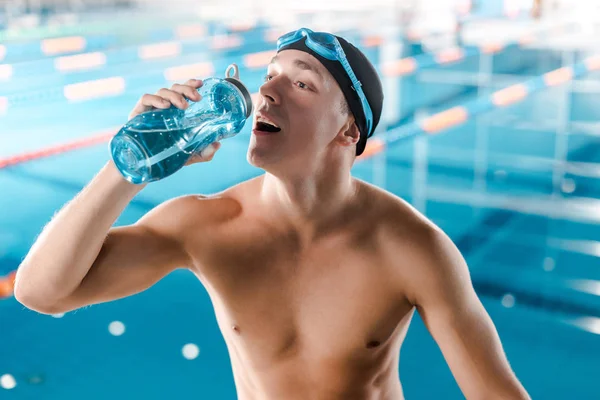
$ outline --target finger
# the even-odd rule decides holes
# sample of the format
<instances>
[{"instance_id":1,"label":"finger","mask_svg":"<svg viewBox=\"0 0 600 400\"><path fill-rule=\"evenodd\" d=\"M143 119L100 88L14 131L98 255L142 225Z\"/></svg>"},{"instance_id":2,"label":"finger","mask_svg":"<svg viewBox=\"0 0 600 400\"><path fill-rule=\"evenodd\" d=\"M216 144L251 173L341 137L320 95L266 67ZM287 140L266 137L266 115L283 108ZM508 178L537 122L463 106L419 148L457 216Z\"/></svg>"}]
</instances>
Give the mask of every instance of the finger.
<instances>
[{"instance_id":1,"label":"finger","mask_svg":"<svg viewBox=\"0 0 600 400\"><path fill-rule=\"evenodd\" d=\"M212 159L212 158L221 145L220 142L213 142L212 144L208 146L200 152L200 157L203 159Z\"/></svg>"},{"instance_id":2,"label":"finger","mask_svg":"<svg viewBox=\"0 0 600 400\"><path fill-rule=\"evenodd\" d=\"M161 98L161 97L149 94L144 94L136 104L131 112L129 117L132 118L135 116L143 113L153 109L153 108L164 109L168 108L171 106L170 102Z\"/></svg>"},{"instance_id":3,"label":"finger","mask_svg":"<svg viewBox=\"0 0 600 400\"><path fill-rule=\"evenodd\" d=\"M138 103L144 108L151 109L152 107L156 108L160 108L162 109L171 107L171 103L159 96L150 94L144 94Z\"/></svg>"},{"instance_id":4,"label":"finger","mask_svg":"<svg viewBox=\"0 0 600 400\"><path fill-rule=\"evenodd\" d=\"M205 158L198 154L197 154L193 156L186 162L185 166L193 164L197 163L212 161L213 156L211 156L207 158Z\"/></svg>"},{"instance_id":5,"label":"finger","mask_svg":"<svg viewBox=\"0 0 600 400\"><path fill-rule=\"evenodd\" d=\"M216 152L221 146L220 142L215 142L210 145L201 152L193 155L186 163L185 165L188 165L201 162L206 162L212 160Z\"/></svg>"},{"instance_id":6,"label":"finger","mask_svg":"<svg viewBox=\"0 0 600 400\"><path fill-rule=\"evenodd\" d=\"M185 164L185 166L191 165L197 163L204 161L199 155L195 155L188 159L188 160Z\"/></svg>"},{"instance_id":7,"label":"finger","mask_svg":"<svg viewBox=\"0 0 600 400\"><path fill-rule=\"evenodd\" d=\"M189 105L185 98L182 94L176 92L165 88L158 90L157 95L167 100L172 104L178 108L182 109L186 109Z\"/></svg>"},{"instance_id":8,"label":"finger","mask_svg":"<svg viewBox=\"0 0 600 400\"><path fill-rule=\"evenodd\" d=\"M171 87L172 92L173 91L179 93L183 95L188 99L194 101L198 101L200 100L200 96L198 92L194 87L185 85L175 84Z\"/></svg>"},{"instance_id":9,"label":"finger","mask_svg":"<svg viewBox=\"0 0 600 400\"><path fill-rule=\"evenodd\" d=\"M201 80L194 79L190 79L184 83L184 85L189 86L190 86L196 89L200 88L203 84L203 81Z\"/></svg>"}]
</instances>

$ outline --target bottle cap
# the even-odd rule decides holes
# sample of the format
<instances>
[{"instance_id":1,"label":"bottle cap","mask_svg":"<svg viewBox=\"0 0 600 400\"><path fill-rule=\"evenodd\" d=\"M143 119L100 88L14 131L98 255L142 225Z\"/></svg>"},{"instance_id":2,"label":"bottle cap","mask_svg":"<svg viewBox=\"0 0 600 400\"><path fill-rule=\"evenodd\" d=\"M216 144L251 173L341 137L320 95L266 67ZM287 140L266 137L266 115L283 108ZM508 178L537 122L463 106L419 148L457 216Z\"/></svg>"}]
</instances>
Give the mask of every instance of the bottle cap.
<instances>
[{"instance_id":1,"label":"bottle cap","mask_svg":"<svg viewBox=\"0 0 600 400\"><path fill-rule=\"evenodd\" d=\"M239 70L237 64L234 63L228 66L225 73L225 80L235 85L240 91L244 97L246 104L246 119L252 114L253 106L252 99L250 94L248 90L240 80L239 77ZM233 69L233 75L231 76L230 74Z\"/></svg>"}]
</instances>

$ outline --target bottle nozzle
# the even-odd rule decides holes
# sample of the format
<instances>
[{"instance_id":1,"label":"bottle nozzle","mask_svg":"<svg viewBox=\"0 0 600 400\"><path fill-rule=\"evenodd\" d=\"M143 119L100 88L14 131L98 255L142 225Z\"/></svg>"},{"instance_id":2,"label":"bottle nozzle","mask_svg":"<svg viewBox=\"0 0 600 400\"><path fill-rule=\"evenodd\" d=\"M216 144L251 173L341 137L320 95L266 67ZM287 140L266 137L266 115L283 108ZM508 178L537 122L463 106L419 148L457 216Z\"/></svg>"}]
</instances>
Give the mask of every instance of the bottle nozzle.
<instances>
[{"instance_id":1,"label":"bottle nozzle","mask_svg":"<svg viewBox=\"0 0 600 400\"><path fill-rule=\"evenodd\" d=\"M239 69L236 63L231 63L226 70L225 74L226 76L225 80L230 82L236 86L240 91L244 97L247 106L246 111L246 119L252 114L253 106L252 99L250 94L248 90L240 80L239 75ZM233 69L233 75L230 74Z\"/></svg>"},{"instance_id":2,"label":"bottle nozzle","mask_svg":"<svg viewBox=\"0 0 600 400\"><path fill-rule=\"evenodd\" d=\"M239 75L239 69L237 65L238 64L232 63L234 64L229 65L227 69L226 68L225 77L228 78L233 78L237 80L240 80ZM234 71L234 75L230 75L230 73L232 70Z\"/></svg>"}]
</instances>

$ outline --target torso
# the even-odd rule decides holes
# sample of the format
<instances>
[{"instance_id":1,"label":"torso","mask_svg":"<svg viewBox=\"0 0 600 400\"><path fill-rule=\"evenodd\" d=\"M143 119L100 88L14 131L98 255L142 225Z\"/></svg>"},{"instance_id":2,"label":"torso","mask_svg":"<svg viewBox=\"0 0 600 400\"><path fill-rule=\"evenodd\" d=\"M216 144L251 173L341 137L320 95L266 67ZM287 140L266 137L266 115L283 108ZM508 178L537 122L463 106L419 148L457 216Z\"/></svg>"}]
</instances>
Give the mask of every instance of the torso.
<instances>
[{"instance_id":1,"label":"torso","mask_svg":"<svg viewBox=\"0 0 600 400\"><path fill-rule=\"evenodd\" d=\"M397 262L403 249L393 252L386 238L387 230L385 203L396 201L370 187L364 186L363 191L375 191L367 194L378 204L353 218L348 218L330 232L307 245L293 232L283 230L249 205L248 188L258 183L251 181L214 200L199 200L206 211L207 203L213 216L209 235L200 232L190 235L186 245L195 263L194 271L208 290L230 354L239 400L270 399L378 399L403 399L398 370L400 348L415 309L403 295L401 285L390 276L391 261ZM418 221L410 207L406 206L408 226Z\"/></svg>"}]
</instances>

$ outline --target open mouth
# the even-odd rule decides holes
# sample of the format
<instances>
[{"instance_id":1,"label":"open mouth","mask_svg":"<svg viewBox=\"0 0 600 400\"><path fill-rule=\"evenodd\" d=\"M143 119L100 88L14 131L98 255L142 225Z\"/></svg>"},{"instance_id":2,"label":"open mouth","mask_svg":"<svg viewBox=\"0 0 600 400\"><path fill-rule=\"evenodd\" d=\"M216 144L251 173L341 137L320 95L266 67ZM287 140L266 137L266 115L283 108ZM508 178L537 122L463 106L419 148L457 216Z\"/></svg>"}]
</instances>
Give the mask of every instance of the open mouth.
<instances>
[{"instance_id":1,"label":"open mouth","mask_svg":"<svg viewBox=\"0 0 600 400\"><path fill-rule=\"evenodd\" d=\"M262 121L257 121L255 125L255 129L258 131L267 132L273 133L281 131L281 128L274 124L268 122Z\"/></svg>"}]
</instances>

